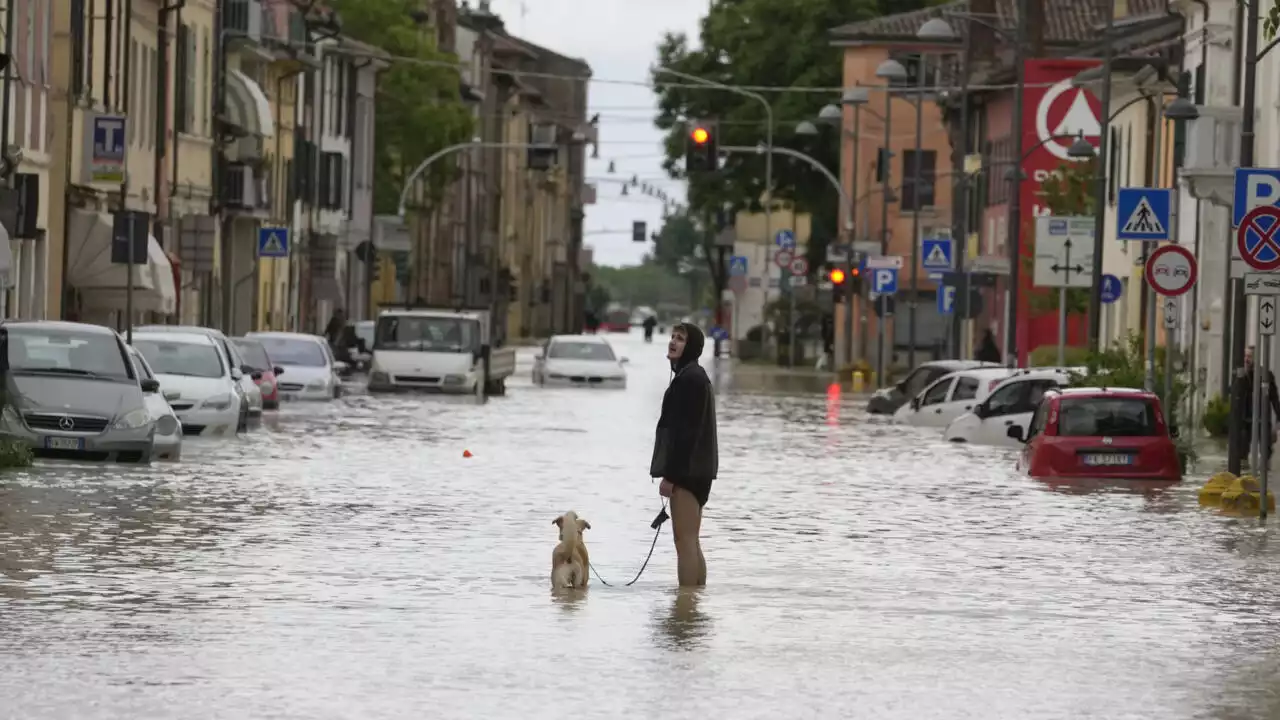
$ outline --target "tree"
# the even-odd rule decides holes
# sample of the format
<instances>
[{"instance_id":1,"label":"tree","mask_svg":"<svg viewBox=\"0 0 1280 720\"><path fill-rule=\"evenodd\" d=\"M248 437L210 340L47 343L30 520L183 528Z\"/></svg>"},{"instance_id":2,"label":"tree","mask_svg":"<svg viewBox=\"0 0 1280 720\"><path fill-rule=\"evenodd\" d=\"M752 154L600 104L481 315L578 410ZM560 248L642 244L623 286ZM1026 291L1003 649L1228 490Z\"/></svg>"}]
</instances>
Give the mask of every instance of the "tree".
<instances>
[{"instance_id":1,"label":"tree","mask_svg":"<svg viewBox=\"0 0 1280 720\"><path fill-rule=\"evenodd\" d=\"M328 5L342 17L342 34L381 49L392 56L390 67L379 76L376 103L374 190L375 213L396 213L405 179L422 160L448 146L466 141L472 135L472 115L462 102L459 91L458 57L437 49L432 32L426 32L413 21L412 12L420 3L403 0L330 0ZM424 178L430 198L437 199L456 176L455 165L441 162L430 169Z\"/></svg>"}]
</instances>

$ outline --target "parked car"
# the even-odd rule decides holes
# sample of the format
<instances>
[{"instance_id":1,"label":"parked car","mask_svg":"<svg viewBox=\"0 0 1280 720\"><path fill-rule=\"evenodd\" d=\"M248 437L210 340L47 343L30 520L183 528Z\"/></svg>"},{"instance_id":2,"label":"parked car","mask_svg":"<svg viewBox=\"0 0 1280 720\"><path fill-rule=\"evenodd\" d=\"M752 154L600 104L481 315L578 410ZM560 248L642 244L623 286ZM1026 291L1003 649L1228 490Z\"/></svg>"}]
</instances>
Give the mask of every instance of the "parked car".
<instances>
[{"instance_id":1,"label":"parked car","mask_svg":"<svg viewBox=\"0 0 1280 720\"><path fill-rule=\"evenodd\" d=\"M339 396L341 390L340 365L334 358L328 344L322 337L300 333L278 332L253 332L245 336L261 343L276 366L283 370L283 378L278 384L281 402L301 400L330 400Z\"/></svg>"},{"instance_id":2,"label":"parked car","mask_svg":"<svg viewBox=\"0 0 1280 720\"><path fill-rule=\"evenodd\" d=\"M252 369L251 377L262 394L264 411L278 409L279 405L278 377L284 372L283 368L274 365L260 341L251 338L237 337L230 340L244 360L247 366Z\"/></svg>"},{"instance_id":3,"label":"parked car","mask_svg":"<svg viewBox=\"0 0 1280 720\"><path fill-rule=\"evenodd\" d=\"M164 395L162 386L160 392L144 393L146 406L156 427L153 443L153 459L180 461L183 435L180 421ZM147 361L134 346L126 346L137 373L140 379L159 382Z\"/></svg>"},{"instance_id":4,"label":"parked car","mask_svg":"<svg viewBox=\"0 0 1280 720\"><path fill-rule=\"evenodd\" d=\"M228 367L237 370L237 393L241 399L241 404L244 408L245 421L241 429L247 429L248 420L260 418L263 408L263 399L262 394L252 376L254 372L225 334L216 329L194 326L160 325L147 325L134 328L135 335L138 331L150 333L160 332L197 333L210 337L221 351Z\"/></svg>"},{"instance_id":5,"label":"parked car","mask_svg":"<svg viewBox=\"0 0 1280 720\"><path fill-rule=\"evenodd\" d=\"M160 392L157 381L141 378L130 361L123 338L107 327L77 323L45 321L6 321L0 324L6 335L9 371L5 380L8 403L0 413L0 433L28 444L37 457L131 463L150 463L156 429L145 395Z\"/></svg>"},{"instance_id":6,"label":"parked car","mask_svg":"<svg viewBox=\"0 0 1280 720\"><path fill-rule=\"evenodd\" d=\"M560 335L548 339L540 353L536 356L532 373L532 381L539 385L615 388L626 388L626 373L624 365L628 362L627 358L618 358L609 342L602 336L594 335Z\"/></svg>"},{"instance_id":7,"label":"parked car","mask_svg":"<svg viewBox=\"0 0 1280 720\"><path fill-rule=\"evenodd\" d=\"M981 368L999 368L1001 364L964 360L943 360L923 363L916 368L905 378L895 385L877 390L868 401L867 412L873 414L892 414L926 388L944 375L960 371Z\"/></svg>"},{"instance_id":8,"label":"parked car","mask_svg":"<svg viewBox=\"0 0 1280 720\"><path fill-rule=\"evenodd\" d=\"M1069 368L1019 369L993 389L988 397L968 412L956 417L944 430L943 438L949 441L1008 447L1020 447L1021 443L1010 438L1008 431L1011 426L1021 427L1024 435L1029 427L1032 416L1047 391L1069 386L1073 369Z\"/></svg>"},{"instance_id":9,"label":"parked car","mask_svg":"<svg viewBox=\"0 0 1280 720\"><path fill-rule=\"evenodd\" d=\"M1012 371L1007 367L975 369L944 375L895 412L894 419L907 424L923 427L945 427L958 417L970 411L989 396L992 390L1008 377Z\"/></svg>"},{"instance_id":10,"label":"parked car","mask_svg":"<svg viewBox=\"0 0 1280 720\"><path fill-rule=\"evenodd\" d=\"M237 390L243 373L240 369L229 365L216 340L205 333L153 332L134 331L132 344L150 364L170 404L180 421L185 436L234 436L242 426L245 416L244 400Z\"/></svg>"},{"instance_id":11,"label":"parked car","mask_svg":"<svg viewBox=\"0 0 1280 720\"><path fill-rule=\"evenodd\" d=\"M1177 450L1157 396L1144 390L1123 388L1077 388L1048 391L1033 416L1028 435L1018 426L1009 426L1009 437L1024 442L1017 464L1019 469L1036 478L1098 478L1136 480L1181 481L1182 475Z\"/></svg>"}]
</instances>

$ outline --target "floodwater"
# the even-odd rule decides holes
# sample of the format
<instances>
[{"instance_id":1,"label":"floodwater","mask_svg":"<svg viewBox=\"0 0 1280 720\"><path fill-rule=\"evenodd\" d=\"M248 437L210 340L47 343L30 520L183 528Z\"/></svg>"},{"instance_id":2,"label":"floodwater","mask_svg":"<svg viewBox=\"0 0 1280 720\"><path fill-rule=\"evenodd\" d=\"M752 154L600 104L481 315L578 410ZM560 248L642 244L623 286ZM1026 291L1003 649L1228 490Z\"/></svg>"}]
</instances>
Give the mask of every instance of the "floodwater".
<instances>
[{"instance_id":1,"label":"floodwater","mask_svg":"<svg viewBox=\"0 0 1280 720\"><path fill-rule=\"evenodd\" d=\"M598 570L615 585L632 578L649 548L658 498L647 473L651 436L667 375L662 346L623 336L616 344L630 359L630 388L617 393L529 387L527 355L508 396L482 405L448 399L352 396L330 405L288 407L252 437L229 443L189 442L184 463L143 470L54 466L0 476L0 719L177 719L704 718L1278 718L1280 550L1254 520L1230 520L1196 507L1194 481L1162 493L1051 487L1014 475L1008 451L948 446L934 432L898 428L861 414L861 402L831 392L758 392L745 380L718 375L722 472L703 522L710 585L699 593L677 593L671 540L665 531L648 570L633 587L592 586L585 594L554 598L547 588L556 514L573 508L593 524L586 537Z\"/></svg>"}]
</instances>

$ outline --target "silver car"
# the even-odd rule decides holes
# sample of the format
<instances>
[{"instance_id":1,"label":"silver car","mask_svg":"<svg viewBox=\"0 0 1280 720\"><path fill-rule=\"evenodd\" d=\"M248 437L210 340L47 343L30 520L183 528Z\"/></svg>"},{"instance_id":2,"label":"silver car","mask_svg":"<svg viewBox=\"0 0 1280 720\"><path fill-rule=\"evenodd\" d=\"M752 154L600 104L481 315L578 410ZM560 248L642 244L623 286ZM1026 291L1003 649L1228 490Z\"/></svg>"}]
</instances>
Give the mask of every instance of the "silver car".
<instances>
[{"instance_id":1,"label":"silver car","mask_svg":"<svg viewBox=\"0 0 1280 720\"><path fill-rule=\"evenodd\" d=\"M64 459L149 463L152 458L156 428L143 394L160 392L158 381L139 378L122 338L108 327L76 323L44 321L6 321L0 325L7 348L7 404L0 413L0 433L27 442L37 457Z\"/></svg>"}]
</instances>

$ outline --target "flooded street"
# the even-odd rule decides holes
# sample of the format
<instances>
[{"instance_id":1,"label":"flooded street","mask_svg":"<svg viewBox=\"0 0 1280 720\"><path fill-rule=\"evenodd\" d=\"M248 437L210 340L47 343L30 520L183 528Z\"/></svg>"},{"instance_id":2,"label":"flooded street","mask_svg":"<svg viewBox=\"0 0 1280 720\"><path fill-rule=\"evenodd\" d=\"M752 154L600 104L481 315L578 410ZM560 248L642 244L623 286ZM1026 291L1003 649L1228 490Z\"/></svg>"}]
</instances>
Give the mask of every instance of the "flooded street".
<instances>
[{"instance_id":1,"label":"flooded street","mask_svg":"<svg viewBox=\"0 0 1280 720\"><path fill-rule=\"evenodd\" d=\"M1280 716L1275 679L1280 669L1280 550L1254 520L1230 520L1196 507L1196 479L1164 492L1125 492L1049 486L1014 475L1009 451L947 445L939 431L898 427L862 414L863 402L824 391L756 393L756 382L718 374L721 469L703 524L710 585L698 595L678 594L668 526L643 577L633 587L592 586L583 597L553 599L548 578L556 515L572 508L592 523L585 536L598 571L615 586L632 578L649 550L659 498L647 474L653 429L667 377L663 341L647 346L635 335L614 342L631 361L625 392L545 390L530 386L527 351L507 396L484 405L438 398L350 396L330 405L289 405L255 434L232 443L189 442L182 463L147 469L48 465L0 476L0 719L67 719L662 718L1263 718Z\"/></svg>"}]
</instances>

